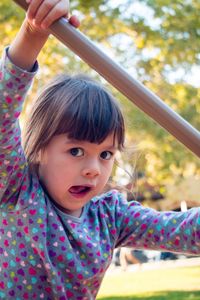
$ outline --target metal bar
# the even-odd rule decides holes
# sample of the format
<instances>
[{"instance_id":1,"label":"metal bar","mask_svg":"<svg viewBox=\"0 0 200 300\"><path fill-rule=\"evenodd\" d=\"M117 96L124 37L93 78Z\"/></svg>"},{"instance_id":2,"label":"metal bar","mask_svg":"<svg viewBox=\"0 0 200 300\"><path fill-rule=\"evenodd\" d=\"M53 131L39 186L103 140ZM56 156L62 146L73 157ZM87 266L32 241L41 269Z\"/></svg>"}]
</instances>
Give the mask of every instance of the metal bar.
<instances>
[{"instance_id":1,"label":"metal bar","mask_svg":"<svg viewBox=\"0 0 200 300\"><path fill-rule=\"evenodd\" d=\"M89 65L132 102L143 111L164 128L189 149L199 157L200 157L200 132L174 111L157 96L154 94L143 85L132 77L120 66L105 54L77 29L70 25L66 19L62 18L51 25L50 30L53 35L76 54ZM27 10L28 6L24 0L13 0L24 9Z\"/></svg>"}]
</instances>

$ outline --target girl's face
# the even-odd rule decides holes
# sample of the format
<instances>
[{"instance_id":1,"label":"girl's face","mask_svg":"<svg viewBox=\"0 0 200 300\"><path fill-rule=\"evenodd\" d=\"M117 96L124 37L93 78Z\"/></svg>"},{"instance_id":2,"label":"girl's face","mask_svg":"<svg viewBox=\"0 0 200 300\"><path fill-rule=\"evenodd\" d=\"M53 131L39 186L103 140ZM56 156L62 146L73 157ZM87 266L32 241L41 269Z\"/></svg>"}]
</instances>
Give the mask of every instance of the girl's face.
<instances>
[{"instance_id":1,"label":"girl's face","mask_svg":"<svg viewBox=\"0 0 200 300\"><path fill-rule=\"evenodd\" d=\"M39 157L39 175L42 182L53 200L61 210L71 215L79 217L83 207L90 199L100 193L103 189L108 180L111 173L117 148L113 144L113 134L109 135L101 144L96 144L84 141L78 141L67 138L65 134L54 136L44 151L41 151Z\"/></svg>"}]
</instances>

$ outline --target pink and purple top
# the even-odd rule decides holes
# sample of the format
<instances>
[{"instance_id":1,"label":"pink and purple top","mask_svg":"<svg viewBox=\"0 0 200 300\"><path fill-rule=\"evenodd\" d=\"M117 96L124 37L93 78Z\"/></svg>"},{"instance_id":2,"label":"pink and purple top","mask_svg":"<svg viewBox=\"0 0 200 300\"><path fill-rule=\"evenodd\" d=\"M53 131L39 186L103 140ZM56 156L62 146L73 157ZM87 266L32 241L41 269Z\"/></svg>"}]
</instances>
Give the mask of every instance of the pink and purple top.
<instances>
[{"instance_id":1,"label":"pink and purple top","mask_svg":"<svg viewBox=\"0 0 200 300\"><path fill-rule=\"evenodd\" d=\"M73 217L62 212L51 202L44 190L36 174L31 172L27 164L21 144L21 136L18 119L24 99L38 67L36 62L33 72L27 72L12 64L5 51L1 61L0 76L0 209L0 299L11 299L20 300L27 299L64 300L68 299L85 300L95 299L106 270L110 264L114 248L121 246L133 247L137 249L154 249L164 251L170 251L193 254L200 254L200 208L194 208L186 212L158 212L152 209L143 207L137 202L127 202L121 194L114 190L92 199L84 208L80 218Z\"/></svg>"}]
</instances>

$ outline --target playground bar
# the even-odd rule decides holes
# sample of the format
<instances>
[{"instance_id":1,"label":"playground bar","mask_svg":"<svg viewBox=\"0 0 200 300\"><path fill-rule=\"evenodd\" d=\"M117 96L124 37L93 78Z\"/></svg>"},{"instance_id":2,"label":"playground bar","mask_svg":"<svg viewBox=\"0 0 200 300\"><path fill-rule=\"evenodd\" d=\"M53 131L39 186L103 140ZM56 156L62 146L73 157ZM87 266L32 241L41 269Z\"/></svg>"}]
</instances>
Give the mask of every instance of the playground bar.
<instances>
[{"instance_id":1,"label":"playground bar","mask_svg":"<svg viewBox=\"0 0 200 300\"><path fill-rule=\"evenodd\" d=\"M62 18L55 22L50 28L51 33L59 40L76 54L92 68L95 70L111 84L124 95L139 108L143 111L164 128L189 149L199 157L200 157L200 132L174 111L157 96L148 89L142 84L131 76L119 65L103 52L83 34L68 23L66 19ZM19 5L26 10L29 5L23 0L13 0Z\"/></svg>"}]
</instances>

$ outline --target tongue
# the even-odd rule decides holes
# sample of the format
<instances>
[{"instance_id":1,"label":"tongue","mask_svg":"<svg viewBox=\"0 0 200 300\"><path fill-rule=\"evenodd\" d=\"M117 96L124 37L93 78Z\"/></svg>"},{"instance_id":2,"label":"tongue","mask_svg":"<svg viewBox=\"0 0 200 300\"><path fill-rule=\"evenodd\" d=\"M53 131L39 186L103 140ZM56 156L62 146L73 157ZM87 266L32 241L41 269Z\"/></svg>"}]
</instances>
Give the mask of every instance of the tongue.
<instances>
[{"instance_id":1,"label":"tongue","mask_svg":"<svg viewBox=\"0 0 200 300\"><path fill-rule=\"evenodd\" d=\"M77 193L77 194L82 192L86 190L86 187L82 186L74 186L70 188L69 191L69 192L73 193Z\"/></svg>"}]
</instances>

